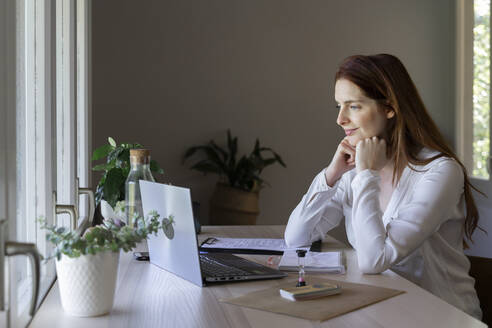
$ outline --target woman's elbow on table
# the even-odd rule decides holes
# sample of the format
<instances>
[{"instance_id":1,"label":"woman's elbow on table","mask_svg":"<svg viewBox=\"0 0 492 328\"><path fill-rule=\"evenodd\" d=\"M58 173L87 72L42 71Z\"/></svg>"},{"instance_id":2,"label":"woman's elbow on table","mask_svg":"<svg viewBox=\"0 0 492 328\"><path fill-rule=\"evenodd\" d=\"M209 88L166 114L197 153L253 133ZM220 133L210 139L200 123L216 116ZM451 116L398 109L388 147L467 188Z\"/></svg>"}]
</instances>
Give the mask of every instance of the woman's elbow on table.
<instances>
[{"instance_id":1,"label":"woman's elbow on table","mask_svg":"<svg viewBox=\"0 0 492 328\"><path fill-rule=\"evenodd\" d=\"M384 272L390 267L386 264L385 263L383 254L378 257L370 256L364 254L360 254L359 256L358 254L358 262L359 270L364 274L378 274Z\"/></svg>"},{"instance_id":2,"label":"woman's elbow on table","mask_svg":"<svg viewBox=\"0 0 492 328\"><path fill-rule=\"evenodd\" d=\"M296 247L303 246L309 243L310 234L306 222L301 214L301 209L298 205L291 214L285 230L284 236L285 242L288 247Z\"/></svg>"},{"instance_id":3,"label":"woman's elbow on table","mask_svg":"<svg viewBox=\"0 0 492 328\"><path fill-rule=\"evenodd\" d=\"M294 231L287 229L285 232L284 236L285 242L288 247L297 247L304 246L310 243L309 238L306 234L297 232L298 231Z\"/></svg>"},{"instance_id":4,"label":"woman's elbow on table","mask_svg":"<svg viewBox=\"0 0 492 328\"><path fill-rule=\"evenodd\" d=\"M379 274L385 271L386 270L382 270L382 269L375 266L365 265L359 265L359 267L360 271L364 274Z\"/></svg>"}]
</instances>

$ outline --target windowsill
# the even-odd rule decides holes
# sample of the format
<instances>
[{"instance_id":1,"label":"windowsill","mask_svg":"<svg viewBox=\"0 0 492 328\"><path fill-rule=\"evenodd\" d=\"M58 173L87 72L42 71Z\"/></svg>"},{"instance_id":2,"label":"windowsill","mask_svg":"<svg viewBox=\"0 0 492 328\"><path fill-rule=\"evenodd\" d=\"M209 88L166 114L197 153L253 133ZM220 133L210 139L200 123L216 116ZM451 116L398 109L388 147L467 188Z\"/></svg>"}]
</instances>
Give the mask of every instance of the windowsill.
<instances>
[{"instance_id":1,"label":"windowsill","mask_svg":"<svg viewBox=\"0 0 492 328\"><path fill-rule=\"evenodd\" d=\"M30 275L18 284L18 299L17 316L25 315L29 310L31 302L32 288L32 279ZM56 279L56 275L50 277L45 275L40 281L39 291L39 295L45 295L41 298L38 298L38 302L37 307L39 308L42 304L44 300L51 291L51 289Z\"/></svg>"}]
</instances>

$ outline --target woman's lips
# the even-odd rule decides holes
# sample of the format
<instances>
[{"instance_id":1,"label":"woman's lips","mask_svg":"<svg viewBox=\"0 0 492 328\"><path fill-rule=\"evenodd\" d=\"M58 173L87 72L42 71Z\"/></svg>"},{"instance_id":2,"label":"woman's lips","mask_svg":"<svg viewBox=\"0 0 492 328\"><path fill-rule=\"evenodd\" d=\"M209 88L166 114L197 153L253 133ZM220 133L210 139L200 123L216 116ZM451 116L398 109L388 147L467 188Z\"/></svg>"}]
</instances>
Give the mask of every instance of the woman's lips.
<instances>
[{"instance_id":1,"label":"woman's lips","mask_svg":"<svg viewBox=\"0 0 492 328\"><path fill-rule=\"evenodd\" d=\"M349 136L353 134L358 128L354 128L356 129L345 129L345 132L347 136Z\"/></svg>"}]
</instances>

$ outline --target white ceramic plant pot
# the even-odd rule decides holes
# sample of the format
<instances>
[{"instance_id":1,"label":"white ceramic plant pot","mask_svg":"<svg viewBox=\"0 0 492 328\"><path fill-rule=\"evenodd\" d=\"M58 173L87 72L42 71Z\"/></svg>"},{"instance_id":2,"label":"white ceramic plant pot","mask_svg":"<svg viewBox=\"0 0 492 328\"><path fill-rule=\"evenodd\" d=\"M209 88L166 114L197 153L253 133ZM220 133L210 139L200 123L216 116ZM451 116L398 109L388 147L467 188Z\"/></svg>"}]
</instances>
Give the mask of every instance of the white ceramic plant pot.
<instances>
[{"instance_id":1,"label":"white ceramic plant pot","mask_svg":"<svg viewBox=\"0 0 492 328\"><path fill-rule=\"evenodd\" d=\"M77 258L71 258L62 254L61 259L56 261L56 266L60 295L63 308L66 313L75 316L83 317L103 315L111 311L113 304L114 295L117 277L117 271L119 259L119 252L106 251L92 255L84 255Z\"/></svg>"}]
</instances>

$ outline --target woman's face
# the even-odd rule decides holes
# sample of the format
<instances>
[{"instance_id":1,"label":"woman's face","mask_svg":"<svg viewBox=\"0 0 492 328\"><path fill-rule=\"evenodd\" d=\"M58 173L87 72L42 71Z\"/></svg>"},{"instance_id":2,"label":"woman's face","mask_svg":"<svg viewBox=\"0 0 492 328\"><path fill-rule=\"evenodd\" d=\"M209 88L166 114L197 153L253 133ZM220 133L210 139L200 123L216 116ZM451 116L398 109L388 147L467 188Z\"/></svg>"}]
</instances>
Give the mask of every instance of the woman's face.
<instances>
[{"instance_id":1,"label":"woman's face","mask_svg":"<svg viewBox=\"0 0 492 328\"><path fill-rule=\"evenodd\" d=\"M376 101L365 96L363 92L357 85L346 79L339 79L335 85L335 98L339 112L337 120L337 124L341 126L345 131L348 140L351 145L355 146L359 140L375 136L382 137L388 120L394 116L394 111L389 109L382 109Z\"/></svg>"}]
</instances>

